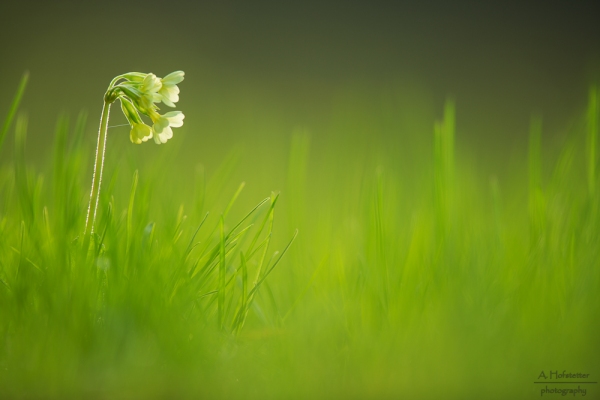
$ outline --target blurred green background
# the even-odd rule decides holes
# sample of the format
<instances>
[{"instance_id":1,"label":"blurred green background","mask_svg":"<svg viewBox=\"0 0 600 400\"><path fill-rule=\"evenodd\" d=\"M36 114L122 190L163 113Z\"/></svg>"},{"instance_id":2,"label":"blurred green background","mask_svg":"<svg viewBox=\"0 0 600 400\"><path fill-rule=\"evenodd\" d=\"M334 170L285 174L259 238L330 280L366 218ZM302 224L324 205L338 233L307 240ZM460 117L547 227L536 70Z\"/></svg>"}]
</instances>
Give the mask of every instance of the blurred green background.
<instances>
[{"instance_id":1,"label":"blurred green background","mask_svg":"<svg viewBox=\"0 0 600 400\"><path fill-rule=\"evenodd\" d=\"M0 395L78 397L336 398L531 398L541 393L532 383L542 370L568 369L598 376L600 313L598 154L598 100L592 88L600 73L600 29L596 2L475 2L463 1L382 1L298 2L254 1L2 2L0 6L0 118L4 118L24 69L32 74L20 109L28 115L27 141L14 143L14 123L0 153L0 275L8 290L0 292L2 345ZM259 294L239 337L216 328L216 309L193 297L213 289L214 281L167 302L174 266L189 266L185 247L208 210L211 230L241 181L247 183L227 221L229 227L270 192L280 190L271 250L282 249L298 227L300 235ZM80 266L70 244L82 225L104 90L114 76L131 71L152 72L161 77L174 70L186 71L177 108L186 114L185 124L166 145L131 145L128 126L110 128L100 222L107 227L105 263ZM128 209L134 170L140 170L136 204ZM89 113L79 143L75 121L81 109ZM117 106L113 108L110 126L126 123ZM230 273L239 280L238 258L230 257ZM138 271L136 285L129 284L126 268ZM27 262L39 269L24 273L17 273ZM155 242L148 238L148 227L156 226ZM112 219L106 215L109 202L114 207ZM147 252L145 239L156 244Z\"/></svg>"},{"instance_id":2,"label":"blurred green background","mask_svg":"<svg viewBox=\"0 0 600 400\"><path fill-rule=\"evenodd\" d=\"M585 104L588 84L597 72L600 35L593 1L570 2L552 1L527 3L444 1L407 2L401 1L286 2L270 1L175 1L168 4L154 1L24 1L4 1L0 6L0 72L4 89L11 93L24 70L30 70L32 79L23 107L34 117L30 124L37 145L29 149L36 160L42 157L50 136L43 131L53 124L59 112L77 113L81 108L89 111L93 120L99 117L102 94L111 78L126 71L149 71L161 76L178 69L186 71L186 91L182 94L180 108L189 114L186 124L186 149L195 149L189 157L201 159L225 151L238 141L263 140L259 137L250 138L239 128L268 114L276 141L288 135L296 125L310 129L318 139L326 135L331 112L341 98L351 101L354 96L376 108L386 95L394 104L394 112L406 113L407 124L430 124L432 116L439 117L444 99L450 95L457 101L459 143L473 147L485 162L504 160L509 152L524 145L530 113L538 112L544 116L548 135L555 137ZM9 95L0 98L0 110L7 110ZM125 137L126 128L110 132ZM368 135L363 129L355 134Z\"/></svg>"}]
</instances>

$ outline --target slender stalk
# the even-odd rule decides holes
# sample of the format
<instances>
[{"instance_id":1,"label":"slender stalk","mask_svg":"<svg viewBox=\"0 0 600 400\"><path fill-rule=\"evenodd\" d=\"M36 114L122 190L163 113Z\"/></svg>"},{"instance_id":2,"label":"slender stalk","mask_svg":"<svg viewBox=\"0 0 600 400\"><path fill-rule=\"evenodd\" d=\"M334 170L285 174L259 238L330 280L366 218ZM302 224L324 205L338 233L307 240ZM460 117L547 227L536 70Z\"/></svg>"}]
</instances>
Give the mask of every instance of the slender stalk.
<instances>
[{"instance_id":1,"label":"slender stalk","mask_svg":"<svg viewBox=\"0 0 600 400\"><path fill-rule=\"evenodd\" d=\"M92 184L89 203L87 213L84 233L85 241L89 240L88 238L93 232L94 227L97 214L97 210L104 162L106 145L107 132L110 108L111 103L105 101L103 107L100 124L96 151L96 155L92 180ZM92 208L93 205L93 216L90 220L90 215Z\"/></svg>"}]
</instances>

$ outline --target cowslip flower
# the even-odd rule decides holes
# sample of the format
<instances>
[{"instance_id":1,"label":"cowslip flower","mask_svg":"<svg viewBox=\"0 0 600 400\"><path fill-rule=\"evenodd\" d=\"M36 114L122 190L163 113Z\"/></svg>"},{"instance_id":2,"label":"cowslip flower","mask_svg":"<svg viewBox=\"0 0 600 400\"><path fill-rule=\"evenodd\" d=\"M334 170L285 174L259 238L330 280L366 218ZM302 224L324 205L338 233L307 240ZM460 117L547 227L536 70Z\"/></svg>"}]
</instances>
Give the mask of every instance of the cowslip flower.
<instances>
[{"instance_id":1,"label":"cowslip flower","mask_svg":"<svg viewBox=\"0 0 600 400\"><path fill-rule=\"evenodd\" d=\"M183 81L185 73L182 71L175 71L162 78L156 77L153 73L147 74L135 72L122 75L127 81L118 85L127 91L133 89L132 93L128 94L131 97L140 98L140 105L144 108L150 108L148 103L156 103L163 102L166 106L175 107L175 103L179 101L180 88L176 85Z\"/></svg>"},{"instance_id":2,"label":"cowslip flower","mask_svg":"<svg viewBox=\"0 0 600 400\"><path fill-rule=\"evenodd\" d=\"M104 160L109 116L111 104L120 99L122 110L131 128L130 133L130 141L135 144L140 144L153 138L155 143L160 144L165 143L174 136L172 128L183 126L184 114L179 111L168 112L163 115L159 114L157 103L163 103L172 108L179 99L180 88L176 85L184 80L184 71L175 71L162 78L150 73L131 72L115 77L111 82L104 96L104 104L101 117L90 197L85 226L83 247L87 247L93 232L97 213ZM152 127L143 121L140 114L145 115L152 120Z\"/></svg>"},{"instance_id":3,"label":"cowslip flower","mask_svg":"<svg viewBox=\"0 0 600 400\"><path fill-rule=\"evenodd\" d=\"M114 86L112 96L127 101L121 105L131 127L130 138L133 143L140 144L153 137L156 144L165 143L174 136L171 127L179 127L183 125L184 114L179 111L169 112L163 115L158 113L159 108L154 104L161 102L173 108L179 99L179 88L177 84L184 80L184 71L176 71L161 79L151 73L147 74L134 72L120 76L125 80ZM153 123L151 132L148 131L148 125L144 124L139 116L138 112L150 117Z\"/></svg>"},{"instance_id":4,"label":"cowslip flower","mask_svg":"<svg viewBox=\"0 0 600 400\"><path fill-rule=\"evenodd\" d=\"M183 120L185 117L183 113L179 111L172 111L165 114L161 115L155 112L151 113L150 116L154 123L152 128L154 140L156 144L166 143L173 135L171 127L181 127L183 124Z\"/></svg>"}]
</instances>

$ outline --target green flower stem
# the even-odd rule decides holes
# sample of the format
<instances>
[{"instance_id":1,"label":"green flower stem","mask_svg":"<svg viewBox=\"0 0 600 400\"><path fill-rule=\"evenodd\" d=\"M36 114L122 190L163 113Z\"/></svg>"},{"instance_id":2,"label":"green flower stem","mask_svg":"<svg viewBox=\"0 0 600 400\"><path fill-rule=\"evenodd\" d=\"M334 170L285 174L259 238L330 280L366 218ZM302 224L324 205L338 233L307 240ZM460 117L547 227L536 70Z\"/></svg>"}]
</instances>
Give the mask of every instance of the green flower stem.
<instances>
[{"instance_id":1,"label":"green flower stem","mask_svg":"<svg viewBox=\"0 0 600 400\"><path fill-rule=\"evenodd\" d=\"M179 99L179 89L176 85L184 79L184 71L176 71L163 78L158 78L153 74L131 73L120 75L112 79L105 94L98 136L90 197L86 218L82 245L88 252L96 221L101 185L107 138L108 123L111 104L117 100L121 99L121 107L131 127L130 138L133 143L140 144L153 137L156 144L165 143L173 136L172 127L182 127L184 116L180 111L174 111L161 115L157 113L158 107L153 103L162 102L173 107ZM139 116L138 111L151 118L153 122L152 128L145 124Z\"/></svg>"},{"instance_id":2,"label":"green flower stem","mask_svg":"<svg viewBox=\"0 0 600 400\"><path fill-rule=\"evenodd\" d=\"M92 185L86 219L85 230L84 232L85 242L89 241L89 237L93 232L97 213L104 160L105 155L107 132L110 108L111 102L105 100L104 102L99 130L94 169L92 180ZM92 218L89 217L93 206L93 211Z\"/></svg>"}]
</instances>

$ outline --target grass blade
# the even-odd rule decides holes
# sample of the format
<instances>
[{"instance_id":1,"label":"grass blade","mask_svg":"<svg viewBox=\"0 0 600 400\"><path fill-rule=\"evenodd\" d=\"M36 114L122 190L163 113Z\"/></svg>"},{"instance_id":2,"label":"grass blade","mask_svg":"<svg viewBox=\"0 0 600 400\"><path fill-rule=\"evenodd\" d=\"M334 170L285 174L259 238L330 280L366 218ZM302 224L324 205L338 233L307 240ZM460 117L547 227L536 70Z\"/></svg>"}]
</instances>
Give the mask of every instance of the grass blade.
<instances>
[{"instance_id":1,"label":"grass blade","mask_svg":"<svg viewBox=\"0 0 600 400\"><path fill-rule=\"evenodd\" d=\"M22 77L15 96L12 103L8 113L1 131L0 132L0 152L2 149L3 142L13 120L20 103L26 87L29 77L29 73L27 70Z\"/></svg>"},{"instance_id":2,"label":"grass blade","mask_svg":"<svg viewBox=\"0 0 600 400\"><path fill-rule=\"evenodd\" d=\"M230 210L237 199L239 195L243 189L245 185L245 182L242 182L238 188L234 195L228 204L224 212L223 213L223 218L226 218Z\"/></svg>"},{"instance_id":3,"label":"grass blade","mask_svg":"<svg viewBox=\"0 0 600 400\"><path fill-rule=\"evenodd\" d=\"M20 114L17 119L15 131L15 180L19 196L19 202L23 217L28 225L30 227L33 219L33 196L31 192L27 173L27 169L25 161L25 153L28 119L24 114Z\"/></svg>"}]
</instances>

